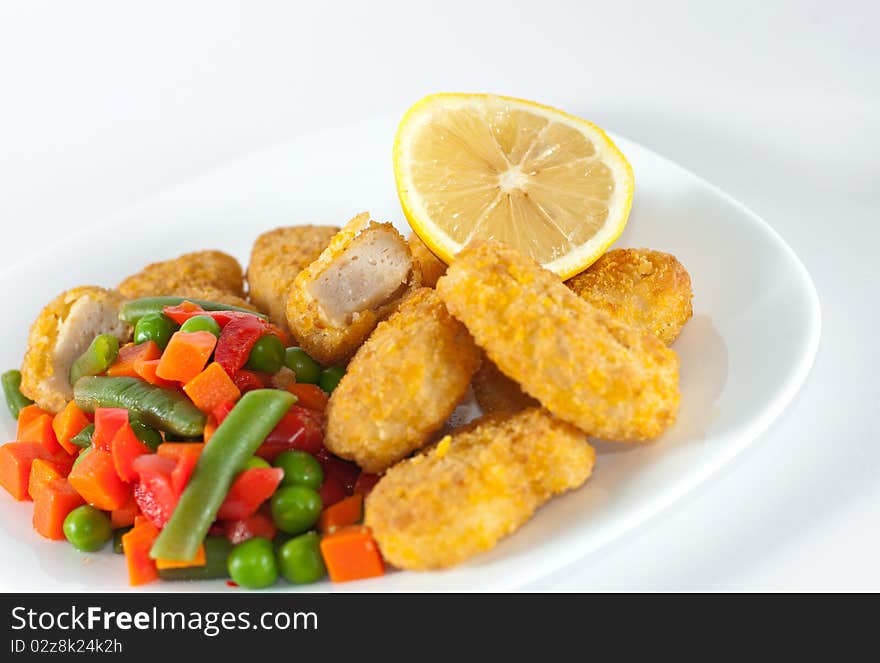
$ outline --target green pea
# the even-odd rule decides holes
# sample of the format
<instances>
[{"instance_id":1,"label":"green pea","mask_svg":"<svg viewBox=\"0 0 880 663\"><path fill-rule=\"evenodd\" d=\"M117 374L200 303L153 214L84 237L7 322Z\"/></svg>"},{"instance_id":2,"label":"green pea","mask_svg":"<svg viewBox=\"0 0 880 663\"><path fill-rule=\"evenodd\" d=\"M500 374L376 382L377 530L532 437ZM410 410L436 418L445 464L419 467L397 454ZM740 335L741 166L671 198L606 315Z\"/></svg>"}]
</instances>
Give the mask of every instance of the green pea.
<instances>
[{"instance_id":1,"label":"green pea","mask_svg":"<svg viewBox=\"0 0 880 663\"><path fill-rule=\"evenodd\" d=\"M278 551L278 564L282 576L292 583L303 584L315 582L326 574L326 568L319 548L320 536L314 532L309 532L292 539L283 544Z\"/></svg>"},{"instance_id":2,"label":"green pea","mask_svg":"<svg viewBox=\"0 0 880 663\"><path fill-rule=\"evenodd\" d=\"M199 315L186 320L180 328L180 331L186 332L207 331L219 338L221 332L220 326L212 317L205 315Z\"/></svg>"},{"instance_id":3,"label":"green pea","mask_svg":"<svg viewBox=\"0 0 880 663\"><path fill-rule=\"evenodd\" d=\"M124 552L122 540L122 537L131 530L134 526L128 526L113 530L113 551L117 554L123 554Z\"/></svg>"},{"instance_id":4,"label":"green pea","mask_svg":"<svg viewBox=\"0 0 880 663\"><path fill-rule=\"evenodd\" d=\"M167 345L176 328L176 324L168 317L161 313L152 313L141 317L135 325L134 336L134 344L140 344L152 340L163 350Z\"/></svg>"},{"instance_id":5,"label":"green pea","mask_svg":"<svg viewBox=\"0 0 880 663\"><path fill-rule=\"evenodd\" d=\"M332 393L338 385L345 374L345 370L340 367L332 367L322 370L318 383L321 389L328 393Z\"/></svg>"},{"instance_id":6,"label":"green pea","mask_svg":"<svg viewBox=\"0 0 880 663\"><path fill-rule=\"evenodd\" d=\"M320 463L309 453L296 450L284 451L277 456L274 462L274 466L284 470L284 476L281 483L282 486L301 485L318 490L322 484L324 476Z\"/></svg>"},{"instance_id":7,"label":"green pea","mask_svg":"<svg viewBox=\"0 0 880 663\"><path fill-rule=\"evenodd\" d=\"M130 424L136 437L153 451L156 451L159 445L163 443L163 439L160 433L156 430L138 421L132 421Z\"/></svg>"},{"instance_id":8,"label":"green pea","mask_svg":"<svg viewBox=\"0 0 880 663\"><path fill-rule=\"evenodd\" d=\"M230 578L240 586L251 589L259 589L271 586L276 582L278 575L278 570L272 542L262 537L254 537L235 546L228 556L227 567Z\"/></svg>"},{"instance_id":9,"label":"green pea","mask_svg":"<svg viewBox=\"0 0 880 663\"><path fill-rule=\"evenodd\" d=\"M271 511L274 523L281 531L290 534L300 534L310 529L319 519L322 507L322 502L320 496L314 489L300 485L293 485L280 488L276 491L271 500Z\"/></svg>"},{"instance_id":10,"label":"green pea","mask_svg":"<svg viewBox=\"0 0 880 663\"><path fill-rule=\"evenodd\" d=\"M321 368L319 364L300 347L291 347L286 349L285 356L285 362L286 366L295 372L297 382L302 383L318 384L321 374Z\"/></svg>"},{"instance_id":11,"label":"green pea","mask_svg":"<svg viewBox=\"0 0 880 663\"><path fill-rule=\"evenodd\" d=\"M280 370L283 365L285 354L285 350L283 344L275 335L267 334L259 339L252 348L247 362L246 367L255 371L270 373L275 373Z\"/></svg>"},{"instance_id":12,"label":"green pea","mask_svg":"<svg viewBox=\"0 0 880 663\"><path fill-rule=\"evenodd\" d=\"M110 519L101 511L89 505L84 505L74 509L68 514L63 523L63 531L68 541L79 550L86 552L93 552L102 548L112 537L112 531Z\"/></svg>"},{"instance_id":13,"label":"green pea","mask_svg":"<svg viewBox=\"0 0 880 663\"><path fill-rule=\"evenodd\" d=\"M257 456L252 456L246 461L243 470L261 468L272 468L269 462L262 458Z\"/></svg>"}]
</instances>

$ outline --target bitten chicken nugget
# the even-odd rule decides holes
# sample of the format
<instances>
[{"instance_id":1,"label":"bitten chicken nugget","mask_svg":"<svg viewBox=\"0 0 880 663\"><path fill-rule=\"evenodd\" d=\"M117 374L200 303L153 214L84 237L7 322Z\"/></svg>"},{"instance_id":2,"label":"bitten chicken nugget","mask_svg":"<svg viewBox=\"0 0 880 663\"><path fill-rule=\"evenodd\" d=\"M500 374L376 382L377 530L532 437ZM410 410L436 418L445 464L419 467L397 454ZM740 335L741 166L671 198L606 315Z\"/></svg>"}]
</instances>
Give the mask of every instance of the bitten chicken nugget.
<instances>
[{"instance_id":1,"label":"bitten chicken nugget","mask_svg":"<svg viewBox=\"0 0 880 663\"><path fill-rule=\"evenodd\" d=\"M473 376L472 385L475 398L484 414L496 412L516 412L526 408L539 405L537 401L523 392L521 388L515 381L504 375L492 361L484 355L479 368Z\"/></svg>"},{"instance_id":2,"label":"bitten chicken nugget","mask_svg":"<svg viewBox=\"0 0 880 663\"><path fill-rule=\"evenodd\" d=\"M634 328L650 332L668 345L677 338L683 326L692 316L692 292L690 276L682 264L672 255L647 249L618 249L606 253L585 271L567 281L566 285L580 297L595 307L606 312L613 318Z\"/></svg>"},{"instance_id":3,"label":"bitten chicken nugget","mask_svg":"<svg viewBox=\"0 0 880 663\"><path fill-rule=\"evenodd\" d=\"M33 400L42 408L54 412L61 410L74 395L69 380L69 374L72 364L88 347L97 335L106 333L111 334L124 341L131 335L131 327L118 319L119 308L125 299L117 292L94 286L83 286L66 291L54 299L42 310L30 329L27 348L21 368L22 377L21 390L24 395Z\"/></svg>"},{"instance_id":4,"label":"bitten chicken nugget","mask_svg":"<svg viewBox=\"0 0 880 663\"><path fill-rule=\"evenodd\" d=\"M489 415L444 438L435 447L390 468L366 499L365 524L370 527L385 559L401 569L422 570L448 567L494 547L500 539L512 533L527 521L538 508L554 495L579 487L591 474L596 454L581 431L557 419L544 410L532 408L516 414Z\"/></svg>"},{"instance_id":5,"label":"bitten chicken nugget","mask_svg":"<svg viewBox=\"0 0 880 663\"><path fill-rule=\"evenodd\" d=\"M286 311L288 296L293 282L300 271L316 260L335 234L340 231L338 227L306 225L280 228L264 233L258 237L253 246L247 271L250 298L257 307L268 314L271 321L287 329Z\"/></svg>"},{"instance_id":6,"label":"bitten chicken nugget","mask_svg":"<svg viewBox=\"0 0 880 663\"><path fill-rule=\"evenodd\" d=\"M367 472L379 473L427 443L431 435L440 429L465 394L472 376L478 365L480 353L464 326L449 314L436 292L429 288L421 288L406 298L395 313L379 324L351 361L344 377L333 392L328 405L325 444L333 453L356 462Z\"/></svg>"},{"instance_id":7,"label":"bitten chicken nugget","mask_svg":"<svg viewBox=\"0 0 880 663\"><path fill-rule=\"evenodd\" d=\"M436 288L452 314L462 321L493 362L552 413L588 433L604 439L642 442L656 437L674 422L680 398L677 355L652 335L637 331L615 320L578 297L559 281L558 277L525 256L498 242L477 240L460 252L444 277L439 280Z\"/></svg>"},{"instance_id":8,"label":"bitten chicken nugget","mask_svg":"<svg viewBox=\"0 0 880 663\"><path fill-rule=\"evenodd\" d=\"M435 287L437 280L447 271L447 264L438 258L437 258L414 232L408 237L408 243L413 256L419 263L422 275L422 284L431 288Z\"/></svg>"},{"instance_id":9,"label":"bitten chicken nugget","mask_svg":"<svg viewBox=\"0 0 880 663\"><path fill-rule=\"evenodd\" d=\"M287 304L287 319L291 332L306 352L323 364L345 363L351 357L379 322L389 316L396 308L403 296L421 285L421 275L418 263L414 260L406 242L391 224L371 221L368 213L363 213L348 222L342 230L334 236L320 257L298 274L292 285Z\"/></svg>"},{"instance_id":10,"label":"bitten chicken nugget","mask_svg":"<svg viewBox=\"0 0 880 663\"><path fill-rule=\"evenodd\" d=\"M242 268L234 257L216 250L206 250L186 254L174 259L151 264L138 273L128 277L117 287L120 293L130 299L153 296L175 296L182 288L212 287L240 297L244 297Z\"/></svg>"}]
</instances>

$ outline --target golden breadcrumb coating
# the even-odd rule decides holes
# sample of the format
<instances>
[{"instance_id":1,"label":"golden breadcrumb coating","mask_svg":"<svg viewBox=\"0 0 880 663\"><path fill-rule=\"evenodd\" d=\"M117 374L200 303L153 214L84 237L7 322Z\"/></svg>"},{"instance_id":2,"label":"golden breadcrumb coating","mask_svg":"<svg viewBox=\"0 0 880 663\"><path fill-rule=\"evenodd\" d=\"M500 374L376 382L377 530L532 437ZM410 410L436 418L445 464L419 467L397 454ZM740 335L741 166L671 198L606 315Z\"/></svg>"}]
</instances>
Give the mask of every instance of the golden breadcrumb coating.
<instances>
[{"instance_id":1,"label":"golden breadcrumb coating","mask_svg":"<svg viewBox=\"0 0 880 663\"><path fill-rule=\"evenodd\" d=\"M427 443L432 434L440 429L465 394L472 376L479 363L479 351L464 326L449 314L436 292L429 288L421 288L405 299L395 313L379 324L351 361L345 375L332 394L327 410L325 446L336 455L355 461L367 472L379 473Z\"/></svg>"},{"instance_id":2,"label":"golden breadcrumb coating","mask_svg":"<svg viewBox=\"0 0 880 663\"><path fill-rule=\"evenodd\" d=\"M408 239L408 243L413 256L419 263L422 275L422 284L431 288L435 287L437 280L446 272L447 268L446 263L436 257L415 233L411 233Z\"/></svg>"},{"instance_id":3,"label":"golden breadcrumb coating","mask_svg":"<svg viewBox=\"0 0 880 663\"><path fill-rule=\"evenodd\" d=\"M580 297L617 320L637 329L651 332L668 346L677 338L682 328L692 315L692 292L690 276L682 264L672 255L647 249L617 249L603 255L585 271L567 281L566 285Z\"/></svg>"},{"instance_id":4,"label":"golden breadcrumb coating","mask_svg":"<svg viewBox=\"0 0 880 663\"><path fill-rule=\"evenodd\" d=\"M68 377L71 365L88 347L98 334L110 333L125 342L132 332L129 326L118 319L119 308L125 299L117 292L94 286L82 286L64 292L49 303L40 313L30 329L27 348L21 368L22 377L21 392L46 410L57 412L74 396Z\"/></svg>"},{"instance_id":5,"label":"golden breadcrumb coating","mask_svg":"<svg viewBox=\"0 0 880 663\"><path fill-rule=\"evenodd\" d=\"M366 499L365 520L387 561L401 569L422 570L449 567L479 553L487 551L526 522L538 508L554 495L579 487L591 475L596 455L581 431L557 419L544 410L533 408L514 414L487 415L441 441L421 454L401 462L389 469Z\"/></svg>"},{"instance_id":6,"label":"golden breadcrumb coating","mask_svg":"<svg viewBox=\"0 0 880 663\"><path fill-rule=\"evenodd\" d=\"M405 241L391 224L371 221L368 213L362 213L348 222L316 260L298 274L290 290L286 312L288 325L293 335L306 352L322 364L340 364L348 361L380 321L388 317L396 308L403 296L421 285L421 273ZM386 252L390 255L387 263L382 259ZM356 271L356 277L347 275ZM379 247L374 253L373 244Z\"/></svg>"},{"instance_id":7,"label":"golden breadcrumb coating","mask_svg":"<svg viewBox=\"0 0 880 663\"><path fill-rule=\"evenodd\" d=\"M529 258L498 242L477 240L460 252L444 277L438 281L437 290L453 315L462 321L496 366L556 416L599 438L623 441L645 441L659 436L675 420L680 397L678 380L679 364L677 355L652 335L637 331L616 321L578 297L554 275Z\"/></svg>"},{"instance_id":8,"label":"golden breadcrumb coating","mask_svg":"<svg viewBox=\"0 0 880 663\"><path fill-rule=\"evenodd\" d=\"M151 264L138 273L128 277L118 287L119 292L128 299L155 296L175 296L180 289L198 287L212 287L240 297L244 297L242 268L234 257L216 250L206 250L185 254L177 258Z\"/></svg>"},{"instance_id":9,"label":"golden breadcrumb coating","mask_svg":"<svg viewBox=\"0 0 880 663\"><path fill-rule=\"evenodd\" d=\"M692 293L690 275L673 255L647 249L617 249L606 254L584 272L566 281L566 285L587 302L604 311L613 318L639 330L650 332L668 345L676 339L683 326L692 315ZM472 383L477 402L485 413L499 411L516 411L537 403L523 392L519 385L501 372L489 359L485 358Z\"/></svg>"},{"instance_id":10,"label":"golden breadcrumb coating","mask_svg":"<svg viewBox=\"0 0 880 663\"><path fill-rule=\"evenodd\" d=\"M483 413L485 414L497 412L516 412L526 408L538 406L538 402L523 391L517 383L502 373L494 363L484 354L479 368L474 375L472 381L472 386L475 398Z\"/></svg>"},{"instance_id":11,"label":"golden breadcrumb coating","mask_svg":"<svg viewBox=\"0 0 880 663\"><path fill-rule=\"evenodd\" d=\"M273 323L287 329L286 311L288 296L293 282L299 272L317 259L335 234L340 231L338 227L306 225L280 228L261 234L253 245L247 272L250 299L260 310L266 312Z\"/></svg>"}]
</instances>

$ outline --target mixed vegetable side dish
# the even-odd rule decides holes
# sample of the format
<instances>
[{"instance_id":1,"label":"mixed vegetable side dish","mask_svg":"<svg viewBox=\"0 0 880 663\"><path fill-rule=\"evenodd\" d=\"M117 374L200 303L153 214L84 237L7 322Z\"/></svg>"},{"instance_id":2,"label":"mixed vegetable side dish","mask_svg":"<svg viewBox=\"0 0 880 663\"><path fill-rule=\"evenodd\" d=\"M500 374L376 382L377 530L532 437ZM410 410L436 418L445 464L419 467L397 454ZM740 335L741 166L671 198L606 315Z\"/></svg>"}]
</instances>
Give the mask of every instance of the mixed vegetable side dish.
<instances>
[{"instance_id":1,"label":"mixed vegetable side dish","mask_svg":"<svg viewBox=\"0 0 880 663\"><path fill-rule=\"evenodd\" d=\"M647 249L609 249L627 222L633 189L632 169L601 129L583 120L532 102L487 95L431 95L411 108L401 123L394 150L396 180L403 211L415 232L408 238L364 212L342 226L293 226L262 233L253 246L246 275L234 257L212 249L149 265L111 289L87 286L65 291L43 309L31 328L21 369L3 373L2 384L10 410L18 422L16 441L0 446L0 484L17 500L32 500L35 532L90 553L110 545L126 559L130 583L221 578L248 588L270 587L281 577L292 583L355 580L383 575L386 564L411 571L448 568L496 546L554 496L585 485L597 460L590 436L622 444L656 441L676 420L680 398L678 356L671 346L692 314L691 276L673 255ZM484 416L462 426L452 414L472 393Z\"/></svg>"},{"instance_id":2,"label":"mixed vegetable side dish","mask_svg":"<svg viewBox=\"0 0 880 663\"><path fill-rule=\"evenodd\" d=\"M330 571L332 579L340 581L383 574L384 568L377 548L361 522L363 498L376 479L329 453L323 445L322 422L327 399L344 372L340 368L319 366L305 351L288 343L288 334L257 313L216 303L161 297L124 302L117 316L131 329L132 341L106 333L97 334L69 367L72 398L55 414L44 409L21 394L22 373L13 369L1 378L10 412L18 421L17 441L0 446L0 484L18 500L33 499L35 531L49 539L65 539L82 552L95 552L112 542L115 551L125 555L132 586L157 580L227 578L249 589L274 585L279 575L294 583L313 583Z\"/></svg>"}]
</instances>

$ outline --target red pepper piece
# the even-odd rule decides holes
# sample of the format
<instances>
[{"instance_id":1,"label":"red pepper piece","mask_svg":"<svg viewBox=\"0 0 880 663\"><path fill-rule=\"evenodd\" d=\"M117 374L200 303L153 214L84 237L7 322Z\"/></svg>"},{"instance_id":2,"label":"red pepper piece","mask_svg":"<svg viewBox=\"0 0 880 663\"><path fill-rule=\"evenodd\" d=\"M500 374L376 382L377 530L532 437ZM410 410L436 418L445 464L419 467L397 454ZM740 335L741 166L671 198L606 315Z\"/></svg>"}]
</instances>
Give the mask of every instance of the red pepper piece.
<instances>
[{"instance_id":1,"label":"red pepper piece","mask_svg":"<svg viewBox=\"0 0 880 663\"><path fill-rule=\"evenodd\" d=\"M255 319L259 321L265 330L269 324L255 315L239 311L226 310L224 311L206 311L197 305L190 302L184 302L179 305L173 306L168 306L163 308L163 313L180 325L193 317L202 316L207 316L213 318L222 329L230 322L237 319L248 318Z\"/></svg>"},{"instance_id":2,"label":"red pepper piece","mask_svg":"<svg viewBox=\"0 0 880 663\"><path fill-rule=\"evenodd\" d=\"M160 456L156 454L141 455L133 461L132 465L139 478L135 485L134 492L135 499L142 514L151 523L161 529L170 518L177 503L179 497L172 487L171 475L177 464L173 459Z\"/></svg>"},{"instance_id":3,"label":"red pepper piece","mask_svg":"<svg viewBox=\"0 0 880 663\"><path fill-rule=\"evenodd\" d=\"M323 418L320 413L300 406L294 405L273 430L256 452L257 455L271 462L283 451L294 449L308 452L316 456L324 450L323 439Z\"/></svg>"},{"instance_id":4,"label":"red pepper piece","mask_svg":"<svg viewBox=\"0 0 880 663\"><path fill-rule=\"evenodd\" d=\"M331 506L346 498L346 494L342 484L335 476L327 474L318 492L324 508Z\"/></svg>"},{"instance_id":5,"label":"red pepper piece","mask_svg":"<svg viewBox=\"0 0 880 663\"><path fill-rule=\"evenodd\" d=\"M347 495L353 494L356 481L360 473L360 469L355 463L344 461L333 455L328 450L324 449L316 454L315 454L324 471L325 475L331 475L336 477L340 481L344 488Z\"/></svg>"},{"instance_id":6,"label":"red pepper piece","mask_svg":"<svg viewBox=\"0 0 880 663\"><path fill-rule=\"evenodd\" d=\"M267 387L267 378L261 373L243 369L239 369L235 374L233 378L233 382L242 394L255 389L262 389Z\"/></svg>"},{"instance_id":7,"label":"red pepper piece","mask_svg":"<svg viewBox=\"0 0 880 663\"><path fill-rule=\"evenodd\" d=\"M230 320L225 326L222 331L215 350L215 361L221 365L231 377L235 377L236 372L243 368L255 343L263 336L266 330L266 325L261 319L250 315Z\"/></svg>"}]
</instances>

